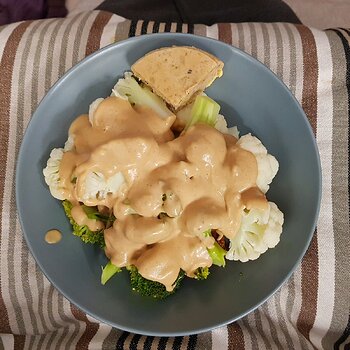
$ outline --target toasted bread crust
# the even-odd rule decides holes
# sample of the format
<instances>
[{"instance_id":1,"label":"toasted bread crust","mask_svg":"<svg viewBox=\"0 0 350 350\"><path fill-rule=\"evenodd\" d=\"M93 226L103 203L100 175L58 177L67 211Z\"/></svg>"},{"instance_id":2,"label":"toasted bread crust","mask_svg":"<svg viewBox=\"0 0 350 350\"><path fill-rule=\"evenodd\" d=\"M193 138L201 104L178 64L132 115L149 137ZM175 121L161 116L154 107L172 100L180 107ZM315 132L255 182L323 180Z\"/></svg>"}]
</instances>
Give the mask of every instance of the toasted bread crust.
<instances>
[{"instance_id":1,"label":"toasted bread crust","mask_svg":"<svg viewBox=\"0 0 350 350\"><path fill-rule=\"evenodd\" d=\"M183 46L174 46L172 47L167 47L152 51L133 64L131 68L133 74L147 85L171 107L175 111L186 105L192 98L196 94L200 93L218 77L222 75L222 70L224 65L222 61L207 52L193 47Z\"/></svg>"}]
</instances>

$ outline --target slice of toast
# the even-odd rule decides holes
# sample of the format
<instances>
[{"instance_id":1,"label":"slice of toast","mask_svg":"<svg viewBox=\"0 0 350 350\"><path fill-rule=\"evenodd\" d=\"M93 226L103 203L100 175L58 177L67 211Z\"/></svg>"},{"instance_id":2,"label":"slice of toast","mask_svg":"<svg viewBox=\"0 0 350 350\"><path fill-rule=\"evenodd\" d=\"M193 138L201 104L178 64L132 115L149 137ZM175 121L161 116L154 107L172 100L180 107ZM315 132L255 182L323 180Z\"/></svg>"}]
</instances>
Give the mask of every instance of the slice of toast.
<instances>
[{"instance_id":1,"label":"slice of toast","mask_svg":"<svg viewBox=\"0 0 350 350\"><path fill-rule=\"evenodd\" d=\"M213 82L216 78L221 76L224 65L222 61L210 54L194 47L184 46L174 46L172 47L167 47L152 51L141 58L132 65L131 70L135 76L151 88L153 92L159 96L175 111L183 107L190 101L192 97L200 93Z\"/></svg>"}]
</instances>

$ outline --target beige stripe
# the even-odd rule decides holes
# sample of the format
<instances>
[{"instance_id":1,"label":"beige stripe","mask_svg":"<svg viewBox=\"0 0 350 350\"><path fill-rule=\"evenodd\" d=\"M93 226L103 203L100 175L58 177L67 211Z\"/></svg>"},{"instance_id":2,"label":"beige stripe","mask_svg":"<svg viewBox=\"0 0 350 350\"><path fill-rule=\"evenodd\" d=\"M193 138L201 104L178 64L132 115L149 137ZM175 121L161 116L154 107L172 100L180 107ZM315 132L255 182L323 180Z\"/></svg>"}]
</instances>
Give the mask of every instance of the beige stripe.
<instances>
[{"instance_id":1,"label":"beige stripe","mask_svg":"<svg viewBox=\"0 0 350 350\"><path fill-rule=\"evenodd\" d=\"M295 78L295 90L294 94L296 98L299 102L301 105L302 97L302 91L304 82L303 81L303 70L299 68L304 66L303 65L303 55L301 39L300 35L295 26L291 24L287 24L292 34L293 39L294 39L291 43L294 41L295 45Z\"/></svg>"},{"instance_id":2,"label":"beige stripe","mask_svg":"<svg viewBox=\"0 0 350 350\"><path fill-rule=\"evenodd\" d=\"M270 42L268 30L267 31L268 24L264 23L261 23L261 30L263 38L264 46L264 56L262 61L265 65L269 67L270 65Z\"/></svg>"},{"instance_id":3,"label":"beige stripe","mask_svg":"<svg viewBox=\"0 0 350 350\"><path fill-rule=\"evenodd\" d=\"M188 33L188 24L184 23L182 25L182 32L184 33Z\"/></svg>"},{"instance_id":4,"label":"beige stripe","mask_svg":"<svg viewBox=\"0 0 350 350\"><path fill-rule=\"evenodd\" d=\"M41 53L38 58L37 65L38 65L37 72L38 76L41 78L37 80L37 100L33 102L34 107L36 106L46 93L48 88L46 85L46 73L48 70L48 66L51 66L50 55L50 45L52 38L55 34L57 26L62 21L58 20L53 20L50 25L45 32L42 32L43 37L42 44L42 48Z\"/></svg>"},{"instance_id":5,"label":"beige stripe","mask_svg":"<svg viewBox=\"0 0 350 350\"><path fill-rule=\"evenodd\" d=\"M54 48L56 40L57 34L59 33L60 29L63 25L64 21L60 20L57 20L56 24L50 37L48 37L48 45L46 57L45 70L44 77L45 75L45 85L43 88L43 92L46 93L49 89L53 83L52 75L53 67Z\"/></svg>"},{"instance_id":6,"label":"beige stripe","mask_svg":"<svg viewBox=\"0 0 350 350\"><path fill-rule=\"evenodd\" d=\"M249 25L247 23L243 23L241 28L242 32L242 36L244 41L244 51L250 55L251 55L251 34Z\"/></svg>"},{"instance_id":7,"label":"beige stripe","mask_svg":"<svg viewBox=\"0 0 350 350\"><path fill-rule=\"evenodd\" d=\"M78 341L79 341L80 335L83 330L81 330L81 323L77 320L76 320L71 311L70 303L60 294L58 294L58 299L59 309L61 313L60 315L63 320L65 320L66 324L69 324L67 334L65 334L61 344L62 348L70 349L75 348Z\"/></svg>"},{"instance_id":8,"label":"beige stripe","mask_svg":"<svg viewBox=\"0 0 350 350\"><path fill-rule=\"evenodd\" d=\"M266 328L269 330L269 334L267 336L271 339L269 343L275 345L278 349L282 349L283 347L282 345L284 336L282 333L282 329L280 328L280 324L281 320L278 318L276 306L274 301L279 295L279 291L268 302L263 304L260 310L262 313L263 322L266 324Z\"/></svg>"},{"instance_id":9,"label":"beige stripe","mask_svg":"<svg viewBox=\"0 0 350 350\"><path fill-rule=\"evenodd\" d=\"M115 42L117 42L125 39L128 38L128 34L130 29L130 24L132 23L128 20L125 20L117 25L116 31L115 34Z\"/></svg>"},{"instance_id":10,"label":"beige stripe","mask_svg":"<svg viewBox=\"0 0 350 350\"><path fill-rule=\"evenodd\" d=\"M286 337L286 344L288 344L288 348L296 349L300 348L300 344L297 333L294 326L291 321L291 317L290 312L288 309L288 297L290 284L284 284L281 289L279 297L275 299L277 311L279 309L279 313L278 317L280 321L282 329Z\"/></svg>"},{"instance_id":11,"label":"beige stripe","mask_svg":"<svg viewBox=\"0 0 350 350\"><path fill-rule=\"evenodd\" d=\"M89 17L83 19L84 25L82 30L83 32L79 39L74 43L75 47L75 55L73 59L73 64L75 64L84 58L86 55L91 53L98 49L100 44L100 30L96 35L96 40L94 40L94 46L88 48L91 33L93 24L97 20L96 16L96 12L92 12ZM67 67L67 69L69 68L71 67Z\"/></svg>"},{"instance_id":12,"label":"beige stripe","mask_svg":"<svg viewBox=\"0 0 350 350\"><path fill-rule=\"evenodd\" d=\"M318 252L320 257L319 262L319 273L318 277L319 285L317 297L317 304L316 315L314 325L310 332L310 341L318 348L322 348L322 339L331 325L334 303L335 291L334 287L335 281L335 258L332 205L332 148L333 100L332 96L333 92L331 82L333 76L331 50L328 38L325 32L317 30L312 30L315 40L317 51L319 70L318 68L317 98L318 102L317 107L317 140L322 169L322 197L318 225Z\"/></svg>"},{"instance_id":13,"label":"beige stripe","mask_svg":"<svg viewBox=\"0 0 350 350\"><path fill-rule=\"evenodd\" d=\"M83 33L83 29L87 19L91 15L88 13L74 23L69 27L69 31L66 31L63 38L64 42L64 56L60 57L62 58L61 65L60 76L62 76L64 72L74 65L74 63L78 61L78 47L77 43L80 42L81 37Z\"/></svg>"},{"instance_id":14,"label":"beige stripe","mask_svg":"<svg viewBox=\"0 0 350 350\"><path fill-rule=\"evenodd\" d=\"M254 327L255 331L255 336L256 334L258 344L262 344L260 346L261 349L263 343L266 349L270 349L269 344L271 344L273 340L271 336L270 330L268 327L268 323L264 314L263 310L260 308L254 311L255 324L256 326ZM267 339L270 338L269 340Z\"/></svg>"},{"instance_id":15,"label":"beige stripe","mask_svg":"<svg viewBox=\"0 0 350 350\"><path fill-rule=\"evenodd\" d=\"M137 23L135 32L135 36L137 36L141 35L142 25L144 21L142 20L141 20L137 21Z\"/></svg>"},{"instance_id":16,"label":"beige stripe","mask_svg":"<svg viewBox=\"0 0 350 350\"><path fill-rule=\"evenodd\" d=\"M14 234L16 223L16 208L14 196L13 180L15 168L16 142L16 125L22 117L22 115L13 114L13 106L14 92L17 97L17 90L13 90L12 79L19 67L19 62L21 55L16 54L22 50L29 31L39 24L32 24L29 22L18 26L12 34L5 48L6 54L2 58L0 67L2 84L8 84L1 89L4 93L1 97L6 99L0 102L2 116L0 121L1 127L0 133L1 137L0 139L3 155L2 163L6 166L5 170L1 173L5 175L4 182L4 188L0 183L0 201L3 190L3 198L1 228L1 251L7 254L1 254L1 261L2 275L7 277L8 281L1 280L1 284L2 296L5 304L12 310L19 310L15 313L11 312L8 315L9 323L13 332L24 334L26 329L34 331L30 317L27 312L28 308L26 297L21 280L21 264L22 256L21 252L22 242L22 235L18 231ZM2 179L2 175L0 175L0 182ZM15 118L10 118L12 114ZM4 133L8 130L8 134ZM8 140L8 144L4 143Z\"/></svg>"},{"instance_id":17,"label":"beige stripe","mask_svg":"<svg viewBox=\"0 0 350 350\"><path fill-rule=\"evenodd\" d=\"M170 32L176 32L177 24L178 23L171 23Z\"/></svg>"},{"instance_id":18,"label":"beige stripe","mask_svg":"<svg viewBox=\"0 0 350 350\"><path fill-rule=\"evenodd\" d=\"M66 43L68 33L73 24L78 22L84 16L78 15L61 22L63 24L58 29L56 34L52 51L53 55L52 56L52 63L50 71L51 73L51 80L49 86L52 86L57 80L64 72L66 53L64 47Z\"/></svg>"},{"instance_id":19,"label":"beige stripe","mask_svg":"<svg viewBox=\"0 0 350 350\"><path fill-rule=\"evenodd\" d=\"M257 39L256 35L255 24L251 23L248 23L250 34L251 44L250 42L251 50L251 55L256 58L257 58Z\"/></svg>"},{"instance_id":20,"label":"beige stripe","mask_svg":"<svg viewBox=\"0 0 350 350\"><path fill-rule=\"evenodd\" d=\"M37 94L39 77L38 75L41 45L44 40L44 33L46 34L48 26L51 24L52 20L48 21L42 21L40 26L33 31L26 43L26 47L23 49L24 55L20 65L20 70L18 76L14 76L13 82L19 82L18 89L18 95L12 99L18 103L15 115L21 115L25 120L24 124L26 125L33 111L33 107L37 106L38 100ZM29 303L31 306L33 297L30 293L30 290L34 291L34 306L31 312L31 316L41 321L41 332L42 332L58 325L53 318L51 303L49 305L47 295L41 293L44 288L43 283L43 278L41 273L37 274L29 274L29 276L37 276L37 284L34 283L34 278L29 277L29 281L32 280L32 284L26 293L27 287L24 288ZM27 93L31 97L31 104L23 102L27 99L21 98ZM30 270L23 270L30 264L25 262L22 270L26 272L22 273L23 277ZM22 132L23 127L17 127L18 131ZM36 296L37 290L39 290L39 296ZM27 246L23 246L24 250L27 250ZM33 270L37 269L37 267L33 265ZM24 256L28 259L28 253ZM42 307L47 304L49 307ZM22 79L22 77L28 78L30 79ZM34 326L37 322L33 322Z\"/></svg>"},{"instance_id":21,"label":"beige stripe","mask_svg":"<svg viewBox=\"0 0 350 350\"><path fill-rule=\"evenodd\" d=\"M256 332L257 328L254 317L254 313L250 313L242 319L239 323L244 335L244 339L246 348L246 350L262 350L265 349L263 343L260 338L260 349L259 348L258 343L257 336Z\"/></svg>"},{"instance_id":22,"label":"beige stripe","mask_svg":"<svg viewBox=\"0 0 350 350\"><path fill-rule=\"evenodd\" d=\"M165 30L165 23L160 23L159 28L159 32L164 32Z\"/></svg>"},{"instance_id":23,"label":"beige stripe","mask_svg":"<svg viewBox=\"0 0 350 350\"><path fill-rule=\"evenodd\" d=\"M214 25L207 27L207 31L206 36L210 38L217 39L218 39L218 26L219 25L215 24Z\"/></svg>"},{"instance_id":24,"label":"beige stripe","mask_svg":"<svg viewBox=\"0 0 350 350\"><path fill-rule=\"evenodd\" d=\"M34 283L34 278L28 280L32 283L32 290L39 290L38 294L34 300L36 305L38 315L43 315L43 325L44 329L52 329L53 326L57 327L58 325L56 321L60 322L59 317L55 320L51 310L51 300L49 300L49 291L52 287L47 280L43 278L42 274L39 269L35 264L33 260L29 265L30 276L37 276L37 284ZM21 82L18 89L19 93L19 98L14 98L13 101L19 101L19 111L24 110L19 114L24 114L24 125L26 125L32 113L33 107L36 107L37 102L36 95L32 90L31 94L33 97L30 104L26 103L20 108L22 99L21 96L22 96L30 91L30 87L33 80L32 76L36 76L35 80L39 79L34 72L36 68L32 65L39 60L34 54L35 44L33 47L29 52L26 66L21 67L22 72L20 72L17 79ZM41 32L45 32L46 37L48 37L45 28L39 28L33 37L40 42L41 38L39 37ZM22 82L21 76L29 77ZM28 50L24 49L24 53L28 52ZM43 308L43 305L47 305L48 306ZM42 54L45 55L46 51ZM30 102L29 98L27 102Z\"/></svg>"},{"instance_id":25,"label":"beige stripe","mask_svg":"<svg viewBox=\"0 0 350 350\"><path fill-rule=\"evenodd\" d=\"M272 24L266 24L267 33L269 45L269 49L270 53L269 56L270 58L268 66L273 72L277 74L277 45L275 32L272 26Z\"/></svg>"},{"instance_id":26,"label":"beige stripe","mask_svg":"<svg viewBox=\"0 0 350 350\"><path fill-rule=\"evenodd\" d=\"M0 58L2 57L4 49L10 36L13 32L20 24L21 23L15 23L7 25L6 25L0 34Z\"/></svg>"},{"instance_id":27,"label":"beige stripe","mask_svg":"<svg viewBox=\"0 0 350 350\"><path fill-rule=\"evenodd\" d=\"M148 34L153 32L154 21L149 21L148 25L147 23L146 33L148 33Z\"/></svg>"},{"instance_id":28,"label":"beige stripe","mask_svg":"<svg viewBox=\"0 0 350 350\"><path fill-rule=\"evenodd\" d=\"M281 43L282 47L282 54L283 58L282 65L282 71L283 81L289 88L290 84L290 79L291 71L292 69L290 60L291 56L291 45L289 40L289 36L286 29L286 25L282 23L278 23L277 25L281 35L282 39Z\"/></svg>"},{"instance_id":29,"label":"beige stripe","mask_svg":"<svg viewBox=\"0 0 350 350\"><path fill-rule=\"evenodd\" d=\"M264 62L265 51L267 44L265 47L264 39L262 31L262 28L260 23L253 23L254 28L255 30L257 46L257 52L256 57L259 61Z\"/></svg>"},{"instance_id":30,"label":"beige stripe","mask_svg":"<svg viewBox=\"0 0 350 350\"><path fill-rule=\"evenodd\" d=\"M101 323L100 324L99 328L95 335L91 340L90 344L89 345L89 349L91 349L91 350L100 348L103 342L107 337L109 335L112 328L109 325Z\"/></svg>"},{"instance_id":31,"label":"beige stripe","mask_svg":"<svg viewBox=\"0 0 350 350\"><path fill-rule=\"evenodd\" d=\"M126 20L122 17L117 15L113 15L108 22L104 27L103 31L101 36L100 45L101 48L106 46L114 42L115 42L116 29L119 25L121 23L125 21Z\"/></svg>"},{"instance_id":32,"label":"beige stripe","mask_svg":"<svg viewBox=\"0 0 350 350\"><path fill-rule=\"evenodd\" d=\"M64 31L59 33L57 37L56 41L58 45L55 45L55 52L56 52L61 54L53 56L58 56L58 60L55 60L53 64L53 68L58 67L58 73L57 78L61 77L65 73L66 69L66 63L68 47L69 43L75 38L69 35L80 23L87 14L80 14L79 16L73 17L71 21L67 23L67 25L63 27Z\"/></svg>"},{"instance_id":33,"label":"beige stripe","mask_svg":"<svg viewBox=\"0 0 350 350\"><path fill-rule=\"evenodd\" d=\"M228 332L227 327L220 327L211 331L212 339L212 349L227 349L228 347Z\"/></svg>"},{"instance_id":34,"label":"beige stripe","mask_svg":"<svg viewBox=\"0 0 350 350\"><path fill-rule=\"evenodd\" d=\"M333 62L333 77L332 81L333 91L333 118L331 147L335 150L332 159L332 174L331 183L333 219L333 225L335 245L335 296L332 320L330 326L326 335L322 341L323 348L328 349L333 348L334 343L338 340L345 328L348 321L348 315L344 310L349 310L350 300L348 289L350 278L350 264L349 253L350 249L349 230L350 225L348 216L343 213L349 213L349 200L348 196L349 176L348 171L349 161L348 144L349 122L349 104L348 93L346 83L346 62L344 48L340 39L336 33L332 31L327 31L327 35L330 43ZM344 344L340 348L344 348Z\"/></svg>"},{"instance_id":35,"label":"beige stripe","mask_svg":"<svg viewBox=\"0 0 350 350\"><path fill-rule=\"evenodd\" d=\"M238 41L237 45L241 50L245 51L244 33L243 26L241 23L237 23L236 25L236 29L238 34Z\"/></svg>"},{"instance_id":36,"label":"beige stripe","mask_svg":"<svg viewBox=\"0 0 350 350\"><path fill-rule=\"evenodd\" d=\"M284 60L283 49L283 43L280 29L276 23L273 23L271 24L275 34L277 49L275 55L275 57L277 53L277 62L276 73L283 81L283 64Z\"/></svg>"},{"instance_id":37,"label":"beige stripe","mask_svg":"<svg viewBox=\"0 0 350 350\"><path fill-rule=\"evenodd\" d=\"M238 31L237 24L231 24L232 40L232 45L236 47L240 46L239 45L239 36Z\"/></svg>"},{"instance_id":38,"label":"beige stripe","mask_svg":"<svg viewBox=\"0 0 350 350\"><path fill-rule=\"evenodd\" d=\"M11 334L1 334L1 339L3 347L5 350L8 349L14 349L14 336Z\"/></svg>"}]
</instances>

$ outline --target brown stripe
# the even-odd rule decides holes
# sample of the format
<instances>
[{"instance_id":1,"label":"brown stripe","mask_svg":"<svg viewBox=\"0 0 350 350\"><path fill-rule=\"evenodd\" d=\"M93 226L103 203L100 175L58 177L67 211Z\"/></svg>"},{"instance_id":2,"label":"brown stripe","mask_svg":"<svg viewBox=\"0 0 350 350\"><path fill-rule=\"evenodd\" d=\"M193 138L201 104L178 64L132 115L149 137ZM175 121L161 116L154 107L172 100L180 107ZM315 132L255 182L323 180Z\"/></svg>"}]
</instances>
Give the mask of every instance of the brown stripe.
<instances>
[{"instance_id":1,"label":"brown stripe","mask_svg":"<svg viewBox=\"0 0 350 350\"><path fill-rule=\"evenodd\" d=\"M86 328L84 332L80 338L76 346L77 349L88 349L89 344L90 342L97 332L99 328L99 324L97 323L90 322L85 314L80 310L73 305L71 303L71 309L72 313L76 319L82 321L86 323Z\"/></svg>"},{"instance_id":2,"label":"brown stripe","mask_svg":"<svg viewBox=\"0 0 350 350\"><path fill-rule=\"evenodd\" d=\"M297 327L305 338L309 339L309 334L314 324L317 307L318 281L318 260L317 237L316 230L309 248L302 262L302 274L301 278L302 298L301 310L297 322ZM303 51L303 79L302 106L309 120L315 134L316 134L317 118L317 90L318 70L317 53L315 40L310 29L300 25L295 26L299 32L301 38Z\"/></svg>"},{"instance_id":3,"label":"brown stripe","mask_svg":"<svg viewBox=\"0 0 350 350\"><path fill-rule=\"evenodd\" d=\"M296 25L297 30L298 30L301 37L303 52L303 67L304 73L303 79L302 106L309 120L315 134L316 134L317 116L317 92L318 70L317 52L315 40L313 35L310 29L304 26L300 25Z\"/></svg>"},{"instance_id":4,"label":"brown stripe","mask_svg":"<svg viewBox=\"0 0 350 350\"><path fill-rule=\"evenodd\" d=\"M14 348L15 350L19 350L24 349L26 337L25 335L19 335L15 334L13 335L14 339ZM25 24L25 23L26 22L22 23Z\"/></svg>"},{"instance_id":5,"label":"brown stripe","mask_svg":"<svg viewBox=\"0 0 350 350\"><path fill-rule=\"evenodd\" d=\"M5 46L3 55L0 64L0 75L1 79L0 84L0 88L1 92L0 97L0 162L2 165L2 169L6 169L6 163L9 138L9 119L10 105L11 83L14 62L18 46L21 39L28 26L33 22L27 21L16 27L9 37ZM1 332L7 333L11 333L6 307L3 300L1 290L1 283L0 286L0 326ZM3 203L4 195L5 171L0 171L0 203ZM0 225L0 240L3 233Z\"/></svg>"},{"instance_id":6,"label":"brown stripe","mask_svg":"<svg viewBox=\"0 0 350 350\"><path fill-rule=\"evenodd\" d=\"M108 22L113 14L108 12L101 11L97 16L90 30L89 34L86 49L86 53L85 51L86 56L89 55L94 52L100 48L100 42L103 31L105 26Z\"/></svg>"},{"instance_id":7,"label":"brown stripe","mask_svg":"<svg viewBox=\"0 0 350 350\"><path fill-rule=\"evenodd\" d=\"M245 349L245 346L243 333L241 328L237 322L228 325L228 349L243 350Z\"/></svg>"},{"instance_id":8,"label":"brown stripe","mask_svg":"<svg viewBox=\"0 0 350 350\"><path fill-rule=\"evenodd\" d=\"M112 328L110 332L104 340L102 345L102 349L104 350L115 349L117 341L120 337L122 333L122 331L115 328Z\"/></svg>"},{"instance_id":9,"label":"brown stripe","mask_svg":"<svg viewBox=\"0 0 350 350\"><path fill-rule=\"evenodd\" d=\"M198 24L194 25L194 27L193 34L201 36L206 36L207 31L207 27L205 25L199 24Z\"/></svg>"},{"instance_id":10,"label":"brown stripe","mask_svg":"<svg viewBox=\"0 0 350 350\"><path fill-rule=\"evenodd\" d=\"M219 23L218 26L218 38L219 40L231 45L232 43L232 35L231 24L229 23Z\"/></svg>"}]
</instances>

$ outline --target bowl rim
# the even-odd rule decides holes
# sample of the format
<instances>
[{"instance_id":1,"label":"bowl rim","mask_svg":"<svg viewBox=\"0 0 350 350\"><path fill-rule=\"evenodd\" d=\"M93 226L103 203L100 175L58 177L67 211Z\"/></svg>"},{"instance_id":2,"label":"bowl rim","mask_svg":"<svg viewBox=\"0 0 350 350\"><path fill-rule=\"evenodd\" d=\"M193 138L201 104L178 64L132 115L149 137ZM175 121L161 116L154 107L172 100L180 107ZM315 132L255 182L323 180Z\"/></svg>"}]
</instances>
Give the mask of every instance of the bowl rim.
<instances>
[{"instance_id":1,"label":"bowl rim","mask_svg":"<svg viewBox=\"0 0 350 350\"><path fill-rule=\"evenodd\" d=\"M207 332L237 321L258 308L274 295L290 278L305 255L309 247L315 232L319 216L322 196L322 172L320 156L315 136L307 117L299 102L286 85L274 72L256 58L237 47L226 43L217 39L188 33L168 33L150 33L132 37L116 42L110 44L85 57L66 71L49 89L35 109L23 135L22 140L16 161L15 178L15 187L16 191L15 195L16 203L21 229L27 245L30 251L41 271L49 281L68 301L99 321L121 330L136 334L147 336L157 336L164 337L185 336ZM32 244L28 238L22 219L22 211L19 204L21 196L17 186L20 182L20 174L23 172L21 159L22 159L25 146L28 141L26 137L29 130L33 124L33 120L40 118L40 111L46 99L50 98L63 81L74 71L88 61L106 53L116 47L123 46L131 42L141 41L159 37L166 38L170 40L176 39L176 37L183 38L190 37L225 46L232 50L263 70L275 80L277 80L292 99L303 119L308 132L311 137L313 149L316 156L318 183L317 197L314 218L312 224L312 230L308 233L304 247L290 270L277 286L267 295L252 307L236 316L222 321L212 326L204 327L187 331L159 332L151 331L125 326L111 321L83 307L80 303L64 293L60 287L55 282L47 273L44 266L39 259Z\"/></svg>"}]
</instances>

